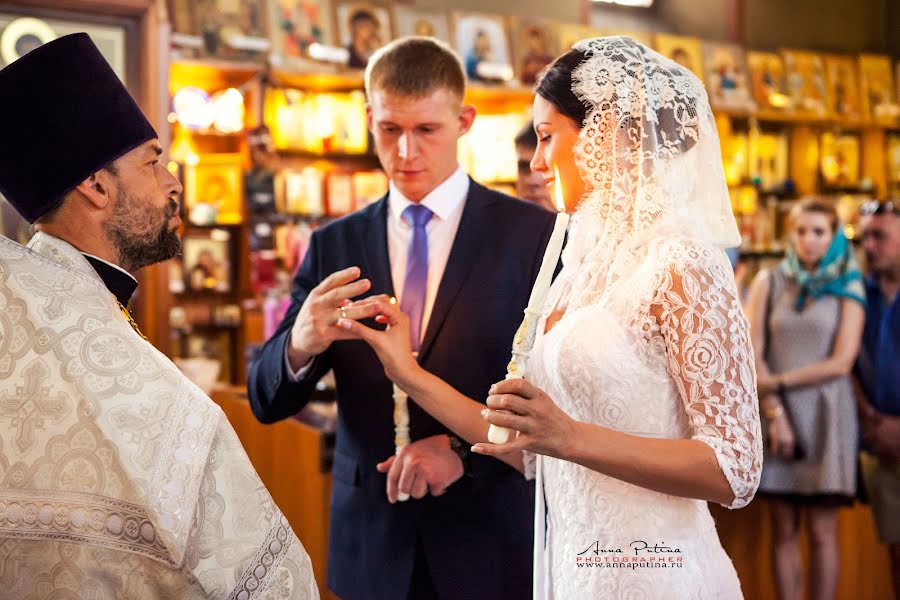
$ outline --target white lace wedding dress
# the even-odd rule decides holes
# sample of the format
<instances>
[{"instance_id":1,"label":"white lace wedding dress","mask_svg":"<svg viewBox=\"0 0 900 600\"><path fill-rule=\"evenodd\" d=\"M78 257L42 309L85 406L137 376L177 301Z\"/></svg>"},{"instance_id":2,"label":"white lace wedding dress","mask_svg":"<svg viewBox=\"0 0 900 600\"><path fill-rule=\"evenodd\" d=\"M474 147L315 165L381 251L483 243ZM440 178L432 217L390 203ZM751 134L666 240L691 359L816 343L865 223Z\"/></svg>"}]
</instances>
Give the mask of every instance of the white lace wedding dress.
<instances>
[{"instance_id":1,"label":"white lace wedding dress","mask_svg":"<svg viewBox=\"0 0 900 600\"><path fill-rule=\"evenodd\" d=\"M699 439L711 446L737 497L733 507L743 506L755 491L761 465L753 449L756 439L743 425L758 420L752 400L744 390L752 380L752 372L725 368L728 362L750 364L745 345L729 336L739 334L746 340L746 326L732 297L715 292L708 282L730 276L728 261L719 249L698 247L685 240L674 239L653 242L648 259L602 303L582 307L558 321L547 335L539 335L529 363L530 379L574 419L645 437ZM632 485L566 461L538 456L539 483L536 540L540 539L542 500L546 499L546 544L536 554L535 570L543 571L545 597L558 600L595 599L714 599L741 598L740 587L733 566L721 546L705 501L670 496ZM680 552L635 552L635 540ZM666 347L690 349L688 355L667 356ZM596 551L622 549L622 554ZM621 559L647 559L635 564Z\"/></svg>"},{"instance_id":2,"label":"white lace wedding dress","mask_svg":"<svg viewBox=\"0 0 900 600\"><path fill-rule=\"evenodd\" d=\"M758 486L762 457L754 368L747 321L742 313L730 265L721 247L739 239L727 197L712 117L698 81L672 62L626 38L600 38L575 45L590 57L575 78L575 90L593 106L599 106L616 63L625 63L627 71L676 89L675 103L690 100L694 142L668 153L647 153L647 140L666 139L641 118L639 134L625 140L621 129L604 151L619 158L614 168L603 169L603 122L589 117L575 155L595 188L574 214L562 272L551 288L528 365L528 379L546 392L571 418L642 437L699 440L710 447L736 498L730 508L740 508L751 500ZM663 494L618 480L567 461L526 455L526 464L537 476L535 531L535 597L559 600L596 599L740 599L740 585L731 561L722 548L706 502ZM547 315L557 306L566 313L544 334ZM629 143L642 150L640 160L629 165ZM659 117L659 107L637 109ZM634 89L626 74L620 79Z\"/></svg>"}]
</instances>

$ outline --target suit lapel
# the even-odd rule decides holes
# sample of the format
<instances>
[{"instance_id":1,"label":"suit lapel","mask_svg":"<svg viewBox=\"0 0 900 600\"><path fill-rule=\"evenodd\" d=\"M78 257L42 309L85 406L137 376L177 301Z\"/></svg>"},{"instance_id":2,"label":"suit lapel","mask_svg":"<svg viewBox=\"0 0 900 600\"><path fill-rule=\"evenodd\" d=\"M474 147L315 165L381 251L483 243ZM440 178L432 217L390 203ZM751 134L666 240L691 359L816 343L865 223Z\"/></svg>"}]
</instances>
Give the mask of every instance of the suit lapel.
<instances>
[{"instance_id":1,"label":"suit lapel","mask_svg":"<svg viewBox=\"0 0 900 600\"><path fill-rule=\"evenodd\" d=\"M390 265L387 238L387 195L374 205L369 216L368 229L366 237L366 245L362 252L364 269L362 276L370 279L372 283L371 294L386 294L390 296L395 296Z\"/></svg>"},{"instance_id":2,"label":"suit lapel","mask_svg":"<svg viewBox=\"0 0 900 600\"><path fill-rule=\"evenodd\" d=\"M481 186L470 180L470 189L442 279L438 291L419 354L419 363L424 362L460 290L468 277L479 254L482 242L487 231L487 224L484 209L486 203Z\"/></svg>"}]
</instances>

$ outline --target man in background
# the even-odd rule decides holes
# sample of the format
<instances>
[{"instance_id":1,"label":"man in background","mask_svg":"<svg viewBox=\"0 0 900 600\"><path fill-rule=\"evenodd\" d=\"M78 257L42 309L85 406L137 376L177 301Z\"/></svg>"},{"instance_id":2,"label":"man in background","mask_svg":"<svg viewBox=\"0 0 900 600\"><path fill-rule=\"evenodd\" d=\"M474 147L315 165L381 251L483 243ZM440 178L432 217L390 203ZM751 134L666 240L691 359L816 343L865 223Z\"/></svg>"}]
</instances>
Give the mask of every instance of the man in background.
<instances>
[{"instance_id":1,"label":"man in background","mask_svg":"<svg viewBox=\"0 0 900 600\"><path fill-rule=\"evenodd\" d=\"M516 136L515 143L517 162L516 197L536 204L554 212L557 210L541 174L533 171L530 166L537 144L537 137L533 126L533 122L529 120Z\"/></svg>"},{"instance_id":2,"label":"man in background","mask_svg":"<svg viewBox=\"0 0 900 600\"><path fill-rule=\"evenodd\" d=\"M861 460L862 474L880 538L888 546L895 597L900 595L900 479L900 300L900 201L872 202L861 208L862 241L870 273L866 281L867 300L866 319L856 372L864 397L859 398L860 423L863 437Z\"/></svg>"}]
</instances>

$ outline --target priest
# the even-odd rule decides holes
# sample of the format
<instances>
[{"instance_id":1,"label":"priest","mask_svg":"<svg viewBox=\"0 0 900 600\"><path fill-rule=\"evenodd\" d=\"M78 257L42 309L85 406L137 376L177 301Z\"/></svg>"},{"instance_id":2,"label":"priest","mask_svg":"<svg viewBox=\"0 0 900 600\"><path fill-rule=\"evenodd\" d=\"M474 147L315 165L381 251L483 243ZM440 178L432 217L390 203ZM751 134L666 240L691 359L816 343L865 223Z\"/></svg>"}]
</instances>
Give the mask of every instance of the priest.
<instances>
[{"instance_id":1,"label":"priest","mask_svg":"<svg viewBox=\"0 0 900 600\"><path fill-rule=\"evenodd\" d=\"M155 598L319 598L308 555L258 477L222 411L142 336L126 307L137 285L134 272L180 253L178 202L181 186L163 165L157 134L87 35L74 33L37 48L0 71L0 192L33 227L35 234L27 248L0 237L0 597Z\"/></svg>"}]
</instances>

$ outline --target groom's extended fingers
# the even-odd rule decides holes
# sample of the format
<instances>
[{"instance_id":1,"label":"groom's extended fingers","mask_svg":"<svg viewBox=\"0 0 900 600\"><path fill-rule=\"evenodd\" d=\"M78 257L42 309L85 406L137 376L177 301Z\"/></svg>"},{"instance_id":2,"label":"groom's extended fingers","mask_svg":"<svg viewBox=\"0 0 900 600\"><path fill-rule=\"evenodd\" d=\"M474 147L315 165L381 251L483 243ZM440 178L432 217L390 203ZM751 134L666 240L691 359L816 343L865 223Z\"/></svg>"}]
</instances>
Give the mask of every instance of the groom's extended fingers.
<instances>
[{"instance_id":1,"label":"groom's extended fingers","mask_svg":"<svg viewBox=\"0 0 900 600\"><path fill-rule=\"evenodd\" d=\"M363 304L375 301L383 302L390 305L392 297L386 294L377 294L375 295L369 296L360 299L354 302L354 304Z\"/></svg>"},{"instance_id":2,"label":"groom's extended fingers","mask_svg":"<svg viewBox=\"0 0 900 600\"><path fill-rule=\"evenodd\" d=\"M532 399L540 394L540 390L526 380L522 379L510 379L497 382L489 390L489 395L496 395L509 394L519 396L526 399Z\"/></svg>"},{"instance_id":3,"label":"groom's extended fingers","mask_svg":"<svg viewBox=\"0 0 900 600\"><path fill-rule=\"evenodd\" d=\"M360 279L360 280L341 286L332 289L322 295L322 299L326 302L335 306L339 306L346 300L362 294L371 289L371 281L367 279Z\"/></svg>"},{"instance_id":4,"label":"groom's extended fingers","mask_svg":"<svg viewBox=\"0 0 900 600\"><path fill-rule=\"evenodd\" d=\"M528 415L533 414L528 400L525 400L518 396L510 394L501 394L499 395L492 395L488 396L486 403L489 408L496 410L505 410L520 415Z\"/></svg>"},{"instance_id":5,"label":"groom's extended fingers","mask_svg":"<svg viewBox=\"0 0 900 600\"><path fill-rule=\"evenodd\" d=\"M333 273L327 277L317 286L311 292L310 296L323 296L335 289L346 285L356 280L361 276L361 268L353 266Z\"/></svg>"}]
</instances>

